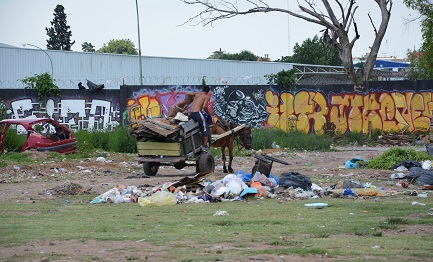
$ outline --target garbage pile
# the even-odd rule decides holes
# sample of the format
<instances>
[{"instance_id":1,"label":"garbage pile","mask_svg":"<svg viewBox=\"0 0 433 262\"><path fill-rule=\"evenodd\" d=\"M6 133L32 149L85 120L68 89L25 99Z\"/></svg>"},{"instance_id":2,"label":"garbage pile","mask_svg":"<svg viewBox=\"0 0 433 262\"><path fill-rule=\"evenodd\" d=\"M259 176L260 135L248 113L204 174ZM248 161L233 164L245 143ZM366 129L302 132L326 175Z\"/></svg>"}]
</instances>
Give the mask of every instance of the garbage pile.
<instances>
[{"instance_id":1,"label":"garbage pile","mask_svg":"<svg viewBox=\"0 0 433 262\"><path fill-rule=\"evenodd\" d=\"M351 179L346 178L333 185L322 187L312 182L309 177L297 172L286 172L277 177L273 176L270 172L272 161L279 161L284 164L288 163L271 157L260 155L257 160L252 172L246 174L242 171L233 174L229 174L218 180L212 179L213 174L200 173L192 177L187 177L175 182L167 182L159 186L146 185L142 187L119 185L95 198L91 203L112 203L135 202L142 206L157 206L196 203L207 203L227 201L247 201L255 199L268 198L276 199L280 202L284 201L310 199L317 199L325 197L341 197L345 198L366 197L378 197L397 193L395 189L386 190L371 183L364 183ZM406 160L391 167L396 173L391 174L389 178L393 180L403 179L407 181L400 184L404 188L408 188L410 184L415 184L429 190L433 189L433 179L432 162L428 160L420 162L410 160ZM359 168L358 162L364 159L354 158L345 163L345 169ZM407 190L404 194L415 195L426 195L427 193L418 194L417 190ZM263 165L263 161L271 161L270 165Z\"/></svg>"},{"instance_id":2,"label":"garbage pile","mask_svg":"<svg viewBox=\"0 0 433 262\"><path fill-rule=\"evenodd\" d=\"M283 201L311 199L318 199L326 196L335 197L380 196L386 194L383 190L369 184L363 185L359 182L346 180L340 185L335 185L323 188L318 185L311 182L310 178L299 173L295 172L288 172L281 174L279 178L275 177L271 174L267 176L258 172L254 174L244 174L241 170L234 174L229 174L219 180L213 181L205 176L208 174L198 174L193 177L186 177L176 182L168 183L155 187L149 185L142 187L119 185L98 196L90 202L91 204L106 203L136 202L141 206L159 206L180 204L203 203L207 203L227 201L247 201L256 199L267 198L276 199L281 202Z\"/></svg>"},{"instance_id":3,"label":"garbage pile","mask_svg":"<svg viewBox=\"0 0 433 262\"><path fill-rule=\"evenodd\" d=\"M433 180L432 161L428 160L423 161L419 162L412 160L407 160L399 163L395 165L390 168L391 169L399 172L391 174L390 178L403 179L407 179L407 184L402 184L403 187L407 187L411 184L415 184L423 187L426 189L433 189Z\"/></svg>"}]
</instances>

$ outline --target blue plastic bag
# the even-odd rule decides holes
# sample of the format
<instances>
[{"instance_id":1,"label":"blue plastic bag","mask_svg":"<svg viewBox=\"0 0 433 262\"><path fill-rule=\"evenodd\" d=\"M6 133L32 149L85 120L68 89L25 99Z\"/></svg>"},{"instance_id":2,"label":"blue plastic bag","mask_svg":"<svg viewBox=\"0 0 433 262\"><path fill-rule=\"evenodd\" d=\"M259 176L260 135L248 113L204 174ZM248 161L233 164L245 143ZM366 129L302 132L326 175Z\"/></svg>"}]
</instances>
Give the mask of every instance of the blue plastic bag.
<instances>
[{"instance_id":1,"label":"blue plastic bag","mask_svg":"<svg viewBox=\"0 0 433 262\"><path fill-rule=\"evenodd\" d=\"M345 168L348 169L354 169L358 167L358 164L355 162L361 161L365 161L364 159L358 158L354 158L350 160L345 162Z\"/></svg>"}]
</instances>

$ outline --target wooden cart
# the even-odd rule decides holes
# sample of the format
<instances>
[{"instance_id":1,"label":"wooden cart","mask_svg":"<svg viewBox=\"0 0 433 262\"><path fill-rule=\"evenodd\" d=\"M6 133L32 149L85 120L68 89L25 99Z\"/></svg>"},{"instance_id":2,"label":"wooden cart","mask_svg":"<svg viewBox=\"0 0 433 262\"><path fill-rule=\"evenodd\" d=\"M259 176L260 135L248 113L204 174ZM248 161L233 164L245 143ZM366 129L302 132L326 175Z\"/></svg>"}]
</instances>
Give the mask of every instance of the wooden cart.
<instances>
[{"instance_id":1,"label":"wooden cart","mask_svg":"<svg viewBox=\"0 0 433 262\"><path fill-rule=\"evenodd\" d=\"M151 176L155 176L158 172L159 166L173 166L177 169L181 169L187 166L196 166L196 173L206 173L213 172L215 167L215 162L213 156L208 152L204 151L202 135L201 134L199 124L193 120L175 125L170 124L163 118L154 118L135 122L136 126L133 128L132 132L136 138L138 155L135 160L143 164L143 170L146 175Z\"/></svg>"}]
</instances>

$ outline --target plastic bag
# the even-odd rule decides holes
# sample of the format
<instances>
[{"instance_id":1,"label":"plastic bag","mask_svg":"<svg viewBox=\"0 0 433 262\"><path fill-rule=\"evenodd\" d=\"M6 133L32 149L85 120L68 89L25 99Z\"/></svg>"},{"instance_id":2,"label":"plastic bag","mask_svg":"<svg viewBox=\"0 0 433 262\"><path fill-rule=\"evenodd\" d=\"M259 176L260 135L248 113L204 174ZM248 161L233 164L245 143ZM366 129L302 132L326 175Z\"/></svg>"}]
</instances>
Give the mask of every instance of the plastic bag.
<instances>
[{"instance_id":1,"label":"plastic bag","mask_svg":"<svg viewBox=\"0 0 433 262\"><path fill-rule=\"evenodd\" d=\"M143 207L146 206L167 206L174 205L178 202L177 201L176 195L173 194L169 192L163 191L159 191L149 197L143 197L145 198L140 197L138 200L138 204Z\"/></svg>"},{"instance_id":2,"label":"plastic bag","mask_svg":"<svg viewBox=\"0 0 433 262\"><path fill-rule=\"evenodd\" d=\"M432 162L430 160L426 160L422 162L422 168L426 170L430 170L432 166Z\"/></svg>"},{"instance_id":3,"label":"plastic bag","mask_svg":"<svg viewBox=\"0 0 433 262\"><path fill-rule=\"evenodd\" d=\"M287 188L292 187L295 189L299 187L300 188L304 190L310 190L312 185L310 178L301 174L297 172L288 172L280 175L279 181L279 185L282 186L287 189Z\"/></svg>"},{"instance_id":4,"label":"plastic bag","mask_svg":"<svg viewBox=\"0 0 433 262\"><path fill-rule=\"evenodd\" d=\"M261 183L256 181L252 181L251 186L251 188L255 188L257 189L257 193L256 196L259 197L264 197L268 194L266 194L266 190L262 185Z\"/></svg>"}]
</instances>

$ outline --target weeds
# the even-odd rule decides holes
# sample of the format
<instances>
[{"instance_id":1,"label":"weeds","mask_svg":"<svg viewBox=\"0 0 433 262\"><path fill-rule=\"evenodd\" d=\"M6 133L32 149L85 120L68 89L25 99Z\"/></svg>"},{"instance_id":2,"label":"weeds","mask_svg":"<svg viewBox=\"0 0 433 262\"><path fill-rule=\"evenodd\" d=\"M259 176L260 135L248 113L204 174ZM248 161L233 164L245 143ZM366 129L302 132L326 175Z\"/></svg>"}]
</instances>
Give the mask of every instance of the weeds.
<instances>
[{"instance_id":1,"label":"weeds","mask_svg":"<svg viewBox=\"0 0 433 262\"><path fill-rule=\"evenodd\" d=\"M307 150L312 151L329 150L331 145L330 135L323 135L307 134L301 131L294 130L285 132L280 129L274 128L268 129L253 129L253 138L252 145L253 149L257 150L261 149L272 148L278 145L281 148L286 148L294 150Z\"/></svg>"},{"instance_id":2,"label":"weeds","mask_svg":"<svg viewBox=\"0 0 433 262\"><path fill-rule=\"evenodd\" d=\"M74 133L75 137L77 138L78 144L77 152L80 154L84 154L87 155L95 151L95 149L100 149L105 151L123 153L136 153L136 143L135 139L129 132L128 128L122 127L118 127L113 131L92 131L80 130Z\"/></svg>"},{"instance_id":3,"label":"weeds","mask_svg":"<svg viewBox=\"0 0 433 262\"><path fill-rule=\"evenodd\" d=\"M420 152L413 149L405 149L394 147L385 152L380 156L371 160L365 161L364 165L368 168L375 169L388 169L393 166L405 160L409 160L420 161L428 159L433 159L432 157L425 152Z\"/></svg>"}]
</instances>

